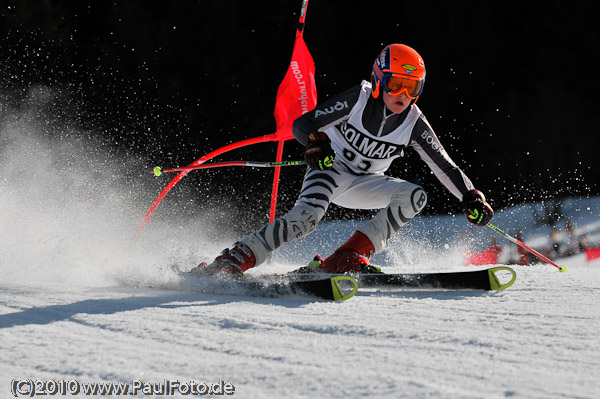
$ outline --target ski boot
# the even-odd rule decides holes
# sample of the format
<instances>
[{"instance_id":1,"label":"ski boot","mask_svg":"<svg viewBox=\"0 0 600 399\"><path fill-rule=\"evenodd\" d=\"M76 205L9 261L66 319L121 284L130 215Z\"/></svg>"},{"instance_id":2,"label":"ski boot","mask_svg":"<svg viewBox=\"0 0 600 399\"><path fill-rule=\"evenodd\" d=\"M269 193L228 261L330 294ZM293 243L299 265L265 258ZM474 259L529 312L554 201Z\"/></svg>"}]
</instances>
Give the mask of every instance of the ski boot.
<instances>
[{"instance_id":1,"label":"ski boot","mask_svg":"<svg viewBox=\"0 0 600 399\"><path fill-rule=\"evenodd\" d=\"M368 259L375 251L374 247L369 238L364 233L357 231L349 240L340 247L330 256L324 260L318 255L314 259L307 267L310 268L333 273L360 272L358 273L382 273L379 267L371 265Z\"/></svg>"},{"instance_id":2,"label":"ski boot","mask_svg":"<svg viewBox=\"0 0 600 399\"><path fill-rule=\"evenodd\" d=\"M256 263L256 257L250 248L241 242L237 242L232 249L226 249L210 264L203 262L199 265L191 270L190 273L197 276L217 277L235 279L245 279L244 272L253 267Z\"/></svg>"},{"instance_id":3,"label":"ski boot","mask_svg":"<svg viewBox=\"0 0 600 399\"><path fill-rule=\"evenodd\" d=\"M348 253L340 255L345 257L344 262L347 267L350 263L352 267L345 271L338 271L337 268L334 272L322 264L326 261L319 255L316 255L312 262L310 262L308 266L302 268L302 272L306 273L327 272L337 273L354 272L370 274L377 273L382 273L380 267L371 264L366 256L362 256L355 252L354 253L348 252Z\"/></svg>"}]
</instances>

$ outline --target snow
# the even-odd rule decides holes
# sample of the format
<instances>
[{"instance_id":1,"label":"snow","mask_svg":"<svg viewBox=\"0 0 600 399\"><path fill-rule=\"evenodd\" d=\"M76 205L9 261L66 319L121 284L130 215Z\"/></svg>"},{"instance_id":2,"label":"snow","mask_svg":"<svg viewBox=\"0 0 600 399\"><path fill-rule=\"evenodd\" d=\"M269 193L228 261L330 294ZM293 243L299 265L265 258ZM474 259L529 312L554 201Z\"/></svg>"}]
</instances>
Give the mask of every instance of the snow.
<instances>
[{"instance_id":1,"label":"snow","mask_svg":"<svg viewBox=\"0 0 600 399\"><path fill-rule=\"evenodd\" d=\"M0 221L0 397L10 397L12 379L94 382L159 383L170 380L233 384L236 398L314 398L327 397L430 398L597 398L600 373L600 310L598 306L600 261L587 263L582 254L558 261L569 269L563 274L550 265L516 266L517 279L513 286L502 292L362 289L347 302L333 303L296 298L252 298L184 291L176 270L190 268L201 260L211 258L238 237L214 239L211 232L218 228L208 214L185 215L184 222L158 216L137 244L132 238L154 192L140 200L136 192L114 175L93 172L96 161L109 170L101 150L43 141L19 123L2 124ZM410 223L377 260L389 271L463 270L464 243L456 241L462 229L486 243L491 230L469 228L462 217L420 217ZM325 255L348 236L359 221L321 224L313 236L279 251L270 263L250 272L255 274L287 271L305 263L314 251ZM597 230L600 199L572 199L569 208L581 231ZM494 221L509 233L526 221L527 206L499 212ZM531 239L546 234L531 227ZM64 166L65 151L75 162ZM168 204L157 212L168 212Z\"/></svg>"},{"instance_id":2,"label":"snow","mask_svg":"<svg viewBox=\"0 0 600 399\"><path fill-rule=\"evenodd\" d=\"M0 352L3 395L9 392L9 381L14 378L120 382L157 382L169 379L215 382L220 379L235 385L235 398L280 397L306 398L323 397L450 397L454 398L503 397L542 398L594 398L597 391L600 356L597 334L600 328L600 314L597 303L600 267L571 259L567 275L542 266L517 267L518 278L512 288L496 293L469 291L360 291L355 297L341 304L294 299L249 298L118 286L82 286L34 283L22 286L3 282L0 288Z\"/></svg>"}]
</instances>

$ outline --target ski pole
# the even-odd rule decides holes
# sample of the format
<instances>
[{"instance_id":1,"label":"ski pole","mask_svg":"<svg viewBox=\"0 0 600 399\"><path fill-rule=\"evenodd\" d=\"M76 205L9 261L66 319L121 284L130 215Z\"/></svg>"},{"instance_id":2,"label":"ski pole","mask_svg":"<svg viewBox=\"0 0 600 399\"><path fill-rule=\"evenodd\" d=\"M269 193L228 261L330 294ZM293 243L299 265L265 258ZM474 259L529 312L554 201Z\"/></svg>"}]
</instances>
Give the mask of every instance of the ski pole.
<instances>
[{"instance_id":1,"label":"ski pole","mask_svg":"<svg viewBox=\"0 0 600 399\"><path fill-rule=\"evenodd\" d=\"M551 260L535 250L524 243L520 240L509 235L502 230L496 226L488 222L487 226L510 241L533 254L534 255L557 268L559 272L566 273L568 267L564 266L560 266L555 263Z\"/></svg>"},{"instance_id":2,"label":"ski pole","mask_svg":"<svg viewBox=\"0 0 600 399\"><path fill-rule=\"evenodd\" d=\"M190 166L171 168L163 169L159 166L156 166L153 170L154 176L160 176L164 173L169 172L179 172L203 169L233 166L260 167L294 166L305 165L306 161L296 161L265 162L243 161L232 161L213 163Z\"/></svg>"}]
</instances>

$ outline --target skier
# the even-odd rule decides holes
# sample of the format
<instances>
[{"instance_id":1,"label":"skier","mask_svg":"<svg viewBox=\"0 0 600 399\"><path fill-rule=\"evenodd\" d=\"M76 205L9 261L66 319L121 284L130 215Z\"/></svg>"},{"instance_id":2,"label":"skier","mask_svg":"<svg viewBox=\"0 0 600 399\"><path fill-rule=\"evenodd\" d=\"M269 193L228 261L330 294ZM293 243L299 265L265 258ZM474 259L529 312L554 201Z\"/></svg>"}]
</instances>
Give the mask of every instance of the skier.
<instances>
[{"instance_id":1,"label":"skier","mask_svg":"<svg viewBox=\"0 0 600 399\"><path fill-rule=\"evenodd\" d=\"M384 48L373 64L371 79L328 100L294 121L293 132L295 139L306 146L305 159L309 166L296 204L286 215L268 224L234 244L233 248L224 250L210 265L203 263L191 272L203 275L221 275L241 277L245 271L264 262L269 253L283 244L306 236L315 230L331 202L349 209L381 209L372 219L361 226L347 241L325 260L312 265L329 272L340 273L351 271L369 272L374 270L367 260L374 254L383 250L388 240L424 208L428 197L422 187L398 178L385 175L392 162L403 155L406 147L415 150L443 185L461 201L469 222L479 226L487 224L493 216L493 211L482 193L475 189L471 181L453 161L442 146L430 125L416 103L423 90L425 79L425 65L419 54L411 47L401 44L393 44Z\"/></svg>"}]
</instances>

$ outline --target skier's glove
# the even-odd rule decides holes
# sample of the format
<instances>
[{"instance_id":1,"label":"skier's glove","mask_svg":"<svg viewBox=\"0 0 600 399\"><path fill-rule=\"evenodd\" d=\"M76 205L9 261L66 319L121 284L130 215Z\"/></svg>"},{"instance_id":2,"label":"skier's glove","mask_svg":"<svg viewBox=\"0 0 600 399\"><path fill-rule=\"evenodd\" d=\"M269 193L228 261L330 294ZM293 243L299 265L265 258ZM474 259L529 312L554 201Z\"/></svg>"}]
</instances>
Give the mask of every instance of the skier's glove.
<instances>
[{"instance_id":1,"label":"skier's glove","mask_svg":"<svg viewBox=\"0 0 600 399\"><path fill-rule=\"evenodd\" d=\"M484 226L492 219L494 212L490 205L486 201L485 197L479 190L472 190L466 193L465 193L462 200L465 213L469 222L479 226Z\"/></svg>"},{"instance_id":2,"label":"skier's glove","mask_svg":"<svg viewBox=\"0 0 600 399\"><path fill-rule=\"evenodd\" d=\"M328 170L332 168L335 155L335 153L331 146L331 141L325 133L319 132L309 134L308 139L308 144L305 151L305 160L311 169L320 170Z\"/></svg>"}]
</instances>

